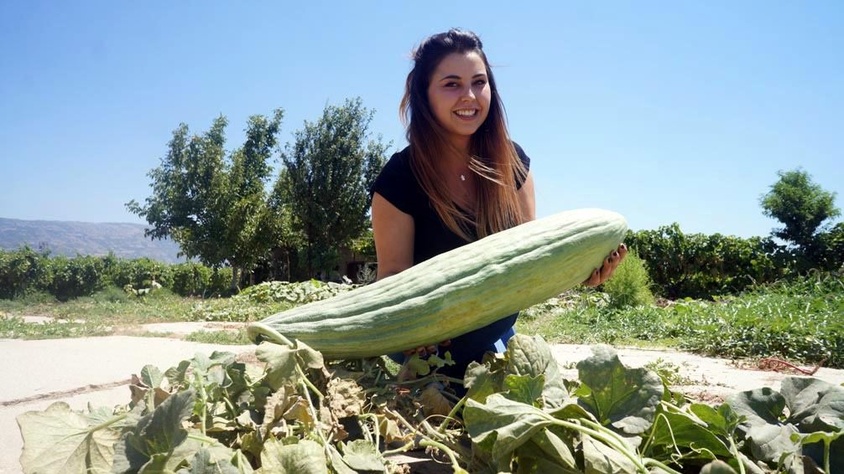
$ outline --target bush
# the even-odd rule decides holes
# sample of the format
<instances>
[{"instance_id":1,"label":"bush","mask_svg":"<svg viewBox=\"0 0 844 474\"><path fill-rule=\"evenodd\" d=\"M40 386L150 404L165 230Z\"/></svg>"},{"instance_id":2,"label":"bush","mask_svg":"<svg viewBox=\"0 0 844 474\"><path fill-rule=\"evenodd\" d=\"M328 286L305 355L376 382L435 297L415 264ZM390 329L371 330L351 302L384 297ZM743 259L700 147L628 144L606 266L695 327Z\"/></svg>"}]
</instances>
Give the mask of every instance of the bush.
<instances>
[{"instance_id":1,"label":"bush","mask_svg":"<svg viewBox=\"0 0 844 474\"><path fill-rule=\"evenodd\" d=\"M13 299L23 297L31 293L48 290L52 276L50 261L48 253L36 251L27 246L25 246L15 251L6 251L0 250L0 299Z\"/></svg>"},{"instance_id":2,"label":"bush","mask_svg":"<svg viewBox=\"0 0 844 474\"><path fill-rule=\"evenodd\" d=\"M181 296L198 296L203 294L209 286L212 270L202 264L191 262L174 265L171 269L172 277L172 291Z\"/></svg>"},{"instance_id":3,"label":"bush","mask_svg":"<svg viewBox=\"0 0 844 474\"><path fill-rule=\"evenodd\" d=\"M130 260L117 260L116 262L108 261L107 270L108 268L109 278L114 286L121 288L130 285L135 288L149 288L153 286L151 282L155 281L165 287L170 287L173 283L172 271L169 265L146 258L138 258Z\"/></svg>"},{"instance_id":4,"label":"bush","mask_svg":"<svg viewBox=\"0 0 844 474\"><path fill-rule=\"evenodd\" d=\"M215 269L193 262L189 262L170 266L170 276L172 283L170 287L173 292L181 296L200 296L205 297L225 295L229 295L233 270L230 267Z\"/></svg>"},{"instance_id":5,"label":"bush","mask_svg":"<svg viewBox=\"0 0 844 474\"><path fill-rule=\"evenodd\" d=\"M653 304L655 300L650 288L652 284L646 267L643 260L638 257L635 252L631 251L616 269L612 277L604 283L602 290L609 295L609 307L619 309Z\"/></svg>"},{"instance_id":6,"label":"bush","mask_svg":"<svg viewBox=\"0 0 844 474\"><path fill-rule=\"evenodd\" d=\"M78 256L71 259L63 257L57 257L52 260L53 272L53 277L50 287L50 291L58 300L63 301L76 297L92 295L106 286L105 274L103 270L104 266L102 259L88 256Z\"/></svg>"},{"instance_id":7,"label":"bush","mask_svg":"<svg viewBox=\"0 0 844 474\"><path fill-rule=\"evenodd\" d=\"M79 256L74 258L58 257L52 259L53 275L49 290L58 300L62 301L81 296L89 296L105 287L105 283L102 260L95 257L83 257Z\"/></svg>"}]
</instances>

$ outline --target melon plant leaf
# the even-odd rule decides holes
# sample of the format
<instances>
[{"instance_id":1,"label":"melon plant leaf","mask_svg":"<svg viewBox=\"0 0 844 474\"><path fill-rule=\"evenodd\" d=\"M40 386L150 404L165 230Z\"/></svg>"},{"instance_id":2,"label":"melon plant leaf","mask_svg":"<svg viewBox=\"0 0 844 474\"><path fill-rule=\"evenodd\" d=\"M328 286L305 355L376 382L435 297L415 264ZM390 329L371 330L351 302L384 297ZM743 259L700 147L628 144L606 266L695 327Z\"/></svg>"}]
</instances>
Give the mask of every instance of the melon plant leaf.
<instances>
[{"instance_id":1,"label":"melon plant leaf","mask_svg":"<svg viewBox=\"0 0 844 474\"><path fill-rule=\"evenodd\" d=\"M577 473L581 472L577 466L572 450L559 436L547 429L542 429L516 450L516 455L519 461L519 473L543 473L548 472L571 473Z\"/></svg>"},{"instance_id":2,"label":"melon plant leaf","mask_svg":"<svg viewBox=\"0 0 844 474\"><path fill-rule=\"evenodd\" d=\"M362 439L358 439L345 444L344 448L343 459L348 466L356 471L371 472L385 472L384 462L377 448L372 442Z\"/></svg>"},{"instance_id":3,"label":"melon plant leaf","mask_svg":"<svg viewBox=\"0 0 844 474\"><path fill-rule=\"evenodd\" d=\"M620 432L631 435L637 435L646 431L651 425L656 408L663 396L664 390L663 382L655 372L641 368L631 369L626 367L621 363L615 350L611 346L600 345L592 347L593 355L577 364L578 374L583 386L583 394L578 401L594 414L602 425L608 425Z\"/></svg>"},{"instance_id":4,"label":"melon plant leaf","mask_svg":"<svg viewBox=\"0 0 844 474\"><path fill-rule=\"evenodd\" d=\"M692 403L687 409L705 424L709 431L716 435L728 438L732 436L740 422L740 416L727 404L722 404L716 408L703 403Z\"/></svg>"},{"instance_id":5,"label":"melon plant leaf","mask_svg":"<svg viewBox=\"0 0 844 474\"><path fill-rule=\"evenodd\" d=\"M301 440L292 444L284 444L276 438L270 438L265 442L261 457L262 472L278 474L328 474L327 461L324 451L318 442L307 440Z\"/></svg>"},{"instance_id":6,"label":"melon plant leaf","mask_svg":"<svg viewBox=\"0 0 844 474\"><path fill-rule=\"evenodd\" d=\"M168 460L176 455L177 448L186 441L188 434L187 430L182 426L182 422L191 416L195 398L195 392L191 389L171 395L152 412L141 417L136 426L130 431L124 434L122 440L116 444L114 462L116 472L123 472L127 470L136 471L149 462L156 464L162 463L167 464ZM181 452L185 458L191 454Z\"/></svg>"},{"instance_id":7,"label":"melon plant leaf","mask_svg":"<svg viewBox=\"0 0 844 474\"><path fill-rule=\"evenodd\" d=\"M152 365L147 365L142 368L140 378L141 382L145 384L148 388L154 389L160 387L164 379L162 372L156 366Z\"/></svg>"},{"instance_id":8,"label":"melon plant leaf","mask_svg":"<svg viewBox=\"0 0 844 474\"><path fill-rule=\"evenodd\" d=\"M595 440L590 435L582 434L582 448L584 460L585 474L625 474L638 472L637 466L620 452L610 447L605 444Z\"/></svg>"},{"instance_id":9,"label":"melon plant leaf","mask_svg":"<svg viewBox=\"0 0 844 474\"><path fill-rule=\"evenodd\" d=\"M505 377L503 387L507 392L503 394L509 399L535 406L541 407L541 403L544 385L544 376L540 375L535 377L524 375L520 376L511 374Z\"/></svg>"},{"instance_id":10,"label":"melon plant leaf","mask_svg":"<svg viewBox=\"0 0 844 474\"><path fill-rule=\"evenodd\" d=\"M469 363L464 378L464 385L467 390L467 397L480 403L484 403L487 397L494 393L500 392L505 374L503 370L496 370L490 367L490 363L480 364L476 362Z\"/></svg>"},{"instance_id":11,"label":"melon plant leaf","mask_svg":"<svg viewBox=\"0 0 844 474\"><path fill-rule=\"evenodd\" d=\"M91 418L73 411L64 401L51 404L45 411L38 412L32 411L21 414L17 418L24 445L20 463L25 472L37 472L46 474L72 472L110 473L114 452L114 443L120 439L120 430L114 426L123 416L113 417L114 424L104 423L91 424Z\"/></svg>"},{"instance_id":12,"label":"melon plant leaf","mask_svg":"<svg viewBox=\"0 0 844 474\"><path fill-rule=\"evenodd\" d=\"M797 432L793 425L781 425L767 424L765 425L757 425L750 428L747 433L747 437L753 458L767 463L776 464L787 457L800 452L800 447L799 443L792 440L791 436Z\"/></svg>"},{"instance_id":13,"label":"melon plant leaf","mask_svg":"<svg viewBox=\"0 0 844 474\"><path fill-rule=\"evenodd\" d=\"M242 474L246 472L253 472L250 466L248 471L245 471L233 465L229 459L223 458L219 458L213 455L211 450L204 448L200 448L191 461L189 468L181 468L176 474ZM229 450L229 456L233 453Z\"/></svg>"},{"instance_id":14,"label":"melon plant leaf","mask_svg":"<svg viewBox=\"0 0 844 474\"><path fill-rule=\"evenodd\" d=\"M737 474L735 470L728 464L720 460L714 460L706 465L701 469L700 474Z\"/></svg>"},{"instance_id":15,"label":"melon plant leaf","mask_svg":"<svg viewBox=\"0 0 844 474\"><path fill-rule=\"evenodd\" d=\"M828 450L830 466L829 473L844 472L844 430L832 433L826 432L815 432L806 434L802 433L792 435L792 440L799 441L802 445L802 451L804 455L812 460L817 464L823 466L825 462L824 456Z\"/></svg>"},{"instance_id":16,"label":"melon plant leaf","mask_svg":"<svg viewBox=\"0 0 844 474\"><path fill-rule=\"evenodd\" d=\"M780 419L783 415L783 411L786 405L784 397L778 392L769 387L740 392L727 397L726 402L738 415L744 417L744 421L741 424L746 430L753 426L771 424L777 425L781 423Z\"/></svg>"},{"instance_id":17,"label":"melon plant leaf","mask_svg":"<svg viewBox=\"0 0 844 474\"><path fill-rule=\"evenodd\" d=\"M793 423L802 432L827 431L827 432L844 430L844 388L815 378L799 377L788 377L782 381L780 391L784 398L789 409L790 415L787 422Z\"/></svg>"},{"instance_id":18,"label":"melon plant leaf","mask_svg":"<svg viewBox=\"0 0 844 474\"><path fill-rule=\"evenodd\" d=\"M674 446L682 447L686 458L712 460L718 458L731 458L732 454L727 444L712 432L706 424L682 412L661 412L654 423L650 445L654 447L662 447L669 452Z\"/></svg>"},{"instance_id":19,"label":"melon plant leaf","mask_svg":"<svg viewBox=\"0 0 844 474\"><path fill-rule=\"evenodd\" d=\"M328 449L330 466L333 471L333 474L359 474L347 465L342 456L335 445L328 445Z\"/></svg>"},{"instance_id":20,"label":"melon plant leaf","mask_svg":"<svg viewBox=\"0 0 844 474\"><path fill-rule=\"evenodd\" d=\"M301 368L311 368L318 369L324 367L322 355L298 340L295 348L288 347L271 343L260 343L256 350L256 357L267 364L265 380L275 391L287 383L296 383L299 379L299 373L296 369L297 365L304 366Z\"/></svg>"},{"instance_id":21,"label":"melon plant leaf","mask_svg":"<svg viewBox=\"0 0 844 474\"><path fill-rule=\"evenodd\" d=\"M465 428L472 439L480 448L488 453L492 453L496 459L505 459L511 456L514 450L526 442L537 432L554 423L554 418L541 410L530 405L507 399L501 394L493 394L486 398L486 403L480 403L468 398L463 414Z\"/></svg>"},{"instance_id":22,"label":"melon plant leaf","mask_svg":"<svg viewBox=\"0 0 844 474\"><path fill-rule=\"evenodd\" d=\"M551 408L560 407L569 396L564 384L564 380L560 372L558 363L551 353L550 347L541 336L529 336L522 334L516 334L508 341L506 355L509 362L507 373L518 375L525 375L533 377L544 376L543 398L546 406Z\"/></svg>"}]
</instances>

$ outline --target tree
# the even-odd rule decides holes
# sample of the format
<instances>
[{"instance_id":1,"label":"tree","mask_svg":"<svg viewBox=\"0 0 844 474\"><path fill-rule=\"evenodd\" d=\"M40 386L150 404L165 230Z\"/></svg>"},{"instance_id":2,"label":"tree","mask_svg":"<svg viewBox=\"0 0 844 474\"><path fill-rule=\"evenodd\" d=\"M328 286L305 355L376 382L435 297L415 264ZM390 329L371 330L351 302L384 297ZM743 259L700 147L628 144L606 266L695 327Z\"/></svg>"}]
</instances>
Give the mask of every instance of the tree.
<instances>
[{"instance_id":1,"label":"tree","mask_svg":"<svg viewBox=\"0 0 844 474\"><path fill-rule=\"evenodd\" d=\"M778 172L779 179L760 200L765 215L781 222L785 227L772 230L773 235L791 244L795 249L798 256L805 261L804 265L812 266L821 263L827 253L826 244L828 239L825 235L830 220L840 215L840 211L834 204L836 194L824 190L812 180L808 172L799 169L785 172Z\"/></svg>"},{"instance_id":2,"label":"tree","mask_svg":"<svg viewBox=\"0 0 844 474\"><path fill-rule=\"evenodd\" d=\"M189 137L189 127L182 123L175 131L160 166L150 171L152 194L142 206L134 200L126 204L130 211L146 219L152 227L144 233L153 239L170 237L180 245L181 253L189 258L197 258L206 265L217 268L227 264L232 265L232 288L236 287L242 273L250 269L271 244L260 239L261 219L265 217L266 196L265 185L272 172L267 162L276 148L283 112L280 108L270 119L259 115L249 118L244 145L227 156L224 148L227 119L220 115L206 134Z\"/></svg>"},{"instance_id":3,"label":"tree","mask_svg":"<svg viewBox=\"0 0 844 474\"><path fill-rule=\"evenodd\" d=\"M284 172L279 178L289 201L292 230L301 234L305 246L307 271L312 275L315 270L325 270L335 263L338 249L348 245L369 227L368 211L371 203L369 189L384 163L388 146L381 142L381 138L369 139L367 131L374 112L363 107L360 98L346 101L342 106L326 106L321 118L314 123L305 122L304 128L296 132L294 144L282 154Z\"/></svg>"}]
</instances>

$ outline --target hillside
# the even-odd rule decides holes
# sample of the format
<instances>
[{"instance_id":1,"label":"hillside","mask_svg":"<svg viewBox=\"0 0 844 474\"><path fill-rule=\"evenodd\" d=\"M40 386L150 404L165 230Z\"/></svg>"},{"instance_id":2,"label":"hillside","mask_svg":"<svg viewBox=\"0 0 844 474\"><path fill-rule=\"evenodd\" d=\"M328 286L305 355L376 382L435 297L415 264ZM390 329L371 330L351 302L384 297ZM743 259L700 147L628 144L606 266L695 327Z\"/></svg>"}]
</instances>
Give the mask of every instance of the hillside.
<instances>
[{"instance_id":1,"label":"hillside","mask_svg":"<svg viewBox=\"0 0 844 474\"><path fill-rule=\"evenodd\" d=\"M118 257L130 259L145 257L162 262L173 263L185 260L177 257L178 245L171 241L152 240L144 236L145 225L125 223L95 223L59 221L24 220L0 218L0 250L16 250L26 244L35 249L49 248L51 255L62 255L72 257L78 255L92 255L97 256L106 255L111 252Z\"/></svg>"}]
</instances>

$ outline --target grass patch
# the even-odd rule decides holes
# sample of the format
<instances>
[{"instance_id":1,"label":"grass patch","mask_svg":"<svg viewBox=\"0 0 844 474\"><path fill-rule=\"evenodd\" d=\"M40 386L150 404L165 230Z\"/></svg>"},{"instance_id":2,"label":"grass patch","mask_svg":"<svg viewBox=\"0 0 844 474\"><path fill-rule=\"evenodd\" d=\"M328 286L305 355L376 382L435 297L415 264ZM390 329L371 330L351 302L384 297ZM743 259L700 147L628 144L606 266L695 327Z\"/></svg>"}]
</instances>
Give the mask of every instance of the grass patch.
<instances>
[{"instance_id":1,"label":"grass patch","mask_svg":"<svg viewBox=\"0 0 844 474\"><path fill-rule=\"evenodd\" d=\"M673 302L665 306L641 306L616 310L588 291L582 295L568 294L525 310L517 323L517 331L541 335L550 342L587 344L604 343L620 346L645 347L673 347L705 355L732 358L778 357L783 359L844 369L844 285L839 275L817 276L757 289L739 296L719 299L715 301L688 300Z\"/></svg>"},{"instance_id":2,"label":"grass patch","mask_svg":"<svg viewBox=\"0 0 844 474\"><path fill-rule=\"evenodd\" d=\"M194 332L186 336L185 340L193 342L224 345L249 345L253 343L247 336L245 329L241 329L236 331L218 330L220 331L205 331L203 330Z\"/></svg>"},{"instance_id":3,"label":"grass patch","mask_svg":"<svg viewBox=\"0 0 844 474\"><path fill-rule=\"evenodd\" d=\"M73 321L55 320L37 323L27 323L21 317L8 316L0 316L0 338L11 339L50 339L69 338L92 337L103 336L111 334L111 328L98 322L82 321Z\"/></svg>"}]
</instances>

